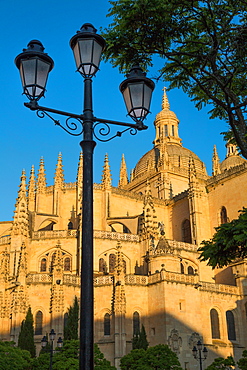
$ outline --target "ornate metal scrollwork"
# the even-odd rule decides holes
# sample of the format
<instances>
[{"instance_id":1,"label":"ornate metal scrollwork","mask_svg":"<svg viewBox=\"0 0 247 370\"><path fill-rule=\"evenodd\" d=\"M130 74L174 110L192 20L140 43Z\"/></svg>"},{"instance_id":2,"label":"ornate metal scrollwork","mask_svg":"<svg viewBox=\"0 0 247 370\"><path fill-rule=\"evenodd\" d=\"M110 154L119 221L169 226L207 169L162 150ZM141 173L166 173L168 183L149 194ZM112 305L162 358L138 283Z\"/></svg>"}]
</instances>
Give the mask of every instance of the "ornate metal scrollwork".
<instances>
[{"instance_id":1,"label":"ornate metal scrollwork","mask_svg":"<svg viewBox=\"0 0 247 370\"><path fill-rule=\"evenodd\" d=\"M93 129L93 134L96 139L102 142L107 142L115 138L116 137L121 137L123 133L127 132L128 130L131 135L136 135L138 131L136 128L130 127L127 128L121 131L117 131L113 136L109 136L111 135L111 127L108 123L104 122L98 122L94 124Z\"/></svg>"},{"instance_id":2,"label":"ornate metal scrollwork","mask_svg":"<svg viewBox=\"0 0 247 370\"><path fill-rule=\"evenodd\" d=\"M36 112L36 113L39 118L43 118L46 116L50 118L54 123L60 127L65 131L71 135L74 136L80 136L83 132L83 123L81 119L74 117L70 116L66 119L65 124L65 126L62 125L59 120L58 120L54 118L44 110L38 109Z\"/></svg>"}]
</instances>

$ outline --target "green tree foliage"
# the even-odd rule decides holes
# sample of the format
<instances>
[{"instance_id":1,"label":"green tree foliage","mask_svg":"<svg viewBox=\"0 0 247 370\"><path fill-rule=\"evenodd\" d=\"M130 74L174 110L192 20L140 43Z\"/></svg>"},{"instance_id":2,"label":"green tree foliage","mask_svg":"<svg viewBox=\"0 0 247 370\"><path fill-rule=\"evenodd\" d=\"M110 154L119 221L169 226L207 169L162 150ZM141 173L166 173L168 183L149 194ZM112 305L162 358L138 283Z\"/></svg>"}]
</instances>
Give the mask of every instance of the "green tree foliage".
<instances>
[{"instance_id":1,"label":"green tree foliage","mask_svg":"<svg viewBox=\"0 0 247 370\"><path fill-rule=\"evenodd\" d=\"M35 357L36 353L36 350L34 342L34 329L33 322L34 324L33 317L30 306L27 312L25 320L23 320L21 326L21 330L18 339L18 347L24 350L30 351L31 357Z\"/></svg>"},{"instance_id":2,"label":"green tree foliage","mask_svg":"<svg viewBox=\"0 0 247 370\"><path fill-rule=\"evenodd\" d=\"M222 267L227 265L237 259L241 258L245 258L247 255L247 208L244 208L240 213L239 218L231 221L231 222L223 224L216 228L216 232L211 240L201 242L202 246L197 250L201 253L199 259L202 261L207 261L209 266L216 267Z\"/></svg>"},{"instance_id":3,"label":"green tree foliage","mask_svg":"<svg viewBox=\"0 0 247 370\"><path fill-rule=\"evenodd\" d=\"M135 349L141 349L141 348L145 350L147 349L149 344L147 340L147 337L144 325L142 325L141 331L136 336L135 334L132 340L132 348Z\"/></svg>"},{"instance_id":4,"label":"green tree foliage","mask_svg":"<svg viewBox=\"0 0 247 370\"><path fill-rule=\"evenodd\" d=\"M57 350L54 354L53 359L53 370L78 370L79 366L79 340L73 340L68 340L64 342L64 345L61 350ZM96 344L94 346L94 370L116 370L115 366L111 366L109 361L106 360ZM38 358L34 360L33 366L32 370L49 370L50 357L50 353L46 353L42 352Z\"/></svg>"},{"instance_id":5,"label":"green tree foliage","mask_svg":"<svg viewBox=\"0 0 247 370\"><path fill-rule=\"evenodd\" d=\"M240 370L247 370L247 351L245 350L244 349L242 356L242 357L237 363L238 366Z\"/></svg>"},{"instance_id":6,"label":"green tree foliage","mask_svg":"<svg viewBox=\"0 0 247 370\"><path fill-rule=\"evenodd\" d=\"M0 341L0 370L27 370L31 369L31 364L32 360L29 351L23 350L19 348L14 346L14 342L6 342Z\"/></svg>"},{"instance_id":7,"label":"green tree foliage","mask_svg":"<svg viewBox=\"0 0 247 370\"><path fill-rule=\"evenodd\" d=\"M231 370L234 366L235 368L235 362L232 356L229 356L225 359L220 357L215 359L212 364L208 366L205 370Z\"/></svg>"},{"instance_id":8,"label":"green tree foliage","mask_svg":"<svg viewBox=\"0 0 247 370\"><path fill-rule=\"evenodd\" d=\"M68 318L66 324L64 328L64 340L67 340L78 339L78 330L79 310L79 306L77 297L75 296L74 302L72 308L71 305L68 311Z\"/></svg>"},{"instance_id":9,"label":"green tree foliage","mask_svg":"<svg viewBox=\"0 0 247 370\"><path fill-rule=\"evenodd\" d=\"M164 63L157 77L169 82L169 88L181 88L195 102L196 108L201 109L203 105L212 104L211 118L218 118L227 120L237 143L244 157L247 158L247 129L246 125L247 91L246 79L247 75L247 9L245 0L204 0L200 1L182 0L117 0L110 1L111 7L108 14L114 21L101 33L108 43L104 56L106 60L110 60L114 66L118 66L123 71L127 71L133 64L138 62L146 69L153 64L153 56L157 55L163 59Z\"/></svg>"},{"instance_id":10,"label":"green tree foliage","mask_svg":"<svg viewBox=\"0 0 247 370\"><path fill-rule=\"evenodd\" d=\"M120 366L122 370L178 370L182 370L177 355L166 345L161 344L153 347L149 347L147 350L141 349L135 349L121 359Z\"/></svg>"}]
</instances>

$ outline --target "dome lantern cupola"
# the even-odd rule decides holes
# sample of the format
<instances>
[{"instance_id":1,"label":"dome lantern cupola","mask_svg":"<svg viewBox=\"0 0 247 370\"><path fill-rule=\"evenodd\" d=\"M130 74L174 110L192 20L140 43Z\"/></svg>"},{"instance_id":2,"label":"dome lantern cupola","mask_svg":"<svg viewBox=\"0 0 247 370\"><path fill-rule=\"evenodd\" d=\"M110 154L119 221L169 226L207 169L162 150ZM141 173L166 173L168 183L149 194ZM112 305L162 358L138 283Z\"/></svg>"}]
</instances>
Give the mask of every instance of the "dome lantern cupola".
<instances>
[{"instance_id":1,"label":"dome lantern cupola","mask_svg":"<svg viewBox=\"0 0 247 370\"><path fill-rule=\"evenodd\" d=\"M175 113L170 110L170 106L166 92L166 88L163 89L164 92L162 100L162 110L156 116L155 122L154 123L156 130L156 137L154 141L154 145L156 146L160 144L164 141L164 142L176 144L181 145L181 140L178 135L178 127L179 121Z\"/></svg>"}]
</instances>

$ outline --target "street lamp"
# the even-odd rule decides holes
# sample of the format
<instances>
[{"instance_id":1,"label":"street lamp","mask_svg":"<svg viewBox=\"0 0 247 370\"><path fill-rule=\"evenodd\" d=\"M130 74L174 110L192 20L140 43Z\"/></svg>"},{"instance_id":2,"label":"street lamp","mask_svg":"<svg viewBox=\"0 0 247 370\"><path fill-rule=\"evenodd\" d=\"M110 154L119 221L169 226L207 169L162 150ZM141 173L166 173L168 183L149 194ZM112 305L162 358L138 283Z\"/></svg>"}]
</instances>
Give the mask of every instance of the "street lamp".
<instances>
[{"instance_id":1,"label":"street lamp","mask_svg":"<svg viewBox=\"0 0 247 370\"><path fill-rule=\"evenodd\" d=\"M206 360L208 352L208 351L205 345L203 348L203 345L199 339L197 343L193 348L192 352L194 357L198 362L199 360L200 370L202 370L202 361Z\"/></svg>"},{"instance_id":2,"label":"street lamp","mask_svg":"<svg viewBox=\"0 0 247 370\"><path fill-rule=\"evenodd\" d=\"M33 40L28 44L28 48L16 57L15 63L20 72L23 88L23 92L28 98L30 102L23 105L35 111L40 118L47 116L57 125L73 136L82 136L81 147L83 151L82 221L81 254L80 331L80 370L93 370L93 345L94 341L93 330L93 234L93 151L96 144L93 137L101 141L106 142L116 137L120 137L124 132L129 131L131 135L148 128L142 123L149 112L150 103L154 84L146 75L138 65L134 65L124 81L120 84L120 90L123 95L129 116L133 119L135 123L128 123L99 118L93 116L92 101L92 78L98 70L102 51L106 48L104 39L96 33L96 29L90 24L86 23L81 28L70 40L70 45L73 51L77 69L84 79L84 99L83 114L75 114L40 106L37 101L44 95L48 75L54 65L53 61L44 51L43 45L38 40ZM125 129L116 133L111 136L111 125L121 126ZM51 113L66 116L65 125L53 117Z\"/></svg>"},{"instance_id":3,"label":"street lamp","mask_svg":"<svg viewBox=\"0 0 247 370\"><path fill-rule=\"evenodd\" d=\"M44 348L47 346L48 342L47 336L44 336L41 341L41 345L43 349L44 350L50 352L50 361L49 370L52 370L53 360L53 354L55 350L54 349L54 342L56 334L54 330L55 329L51 329L51 332L49 333L50 345L52 347L48 348ZM61 337L59 337L57 341L57 346L60 350L63 344L63 341Z\"/></svg>"}]
</instances>

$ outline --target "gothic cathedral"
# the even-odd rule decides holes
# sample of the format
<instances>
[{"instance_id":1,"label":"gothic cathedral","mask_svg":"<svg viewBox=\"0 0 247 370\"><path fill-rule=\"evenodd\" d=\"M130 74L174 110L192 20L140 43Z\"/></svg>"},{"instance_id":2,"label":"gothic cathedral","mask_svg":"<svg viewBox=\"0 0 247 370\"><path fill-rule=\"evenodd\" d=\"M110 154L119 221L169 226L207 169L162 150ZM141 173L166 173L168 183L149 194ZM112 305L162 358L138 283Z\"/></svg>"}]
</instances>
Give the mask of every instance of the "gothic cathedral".
<instances>
[{"instance_id":1,"label":"gothic cathedral","mask_svg":"<svg viewBox=\"0 0 247 370\"><path fill-rule=\"evenodd\" d=\"M151 150L143 155L128 178L124 155L122 159L118 187L112 187L109 161L106 155L104 164L102 182L94 185L94 254L95 340L107 359L119 369L119 359L132 349L132 338L144 324L149 345L166 344L178 355L182 367L188 370L198 365L192 354L192 347L200 338L209 350L207 365L216 357L233 355L237 360L247 346L247 280L247 262L243 259L223 269L213 270L204 263L199 262L197 249L201 241L211 238L216 226L238 217L238 211L247 206L247 194L244 190L247 182L247 161L239 156L235 146L228 143L226 158L221 163L215 147L213 154L213 174L209 176L202 161L192 152L182 146L178 130L179 122L175 113L171 111L166 93L164 92L161 112L157 114L155 120L156 136ZM80 226L82 179L82 154L79 159L76 183L64 183L62 156L58 156L54 185L48 187L46 183L44 160L41 159L37 176L32 167L28 184L22 172L13 221L0 223L0 339L17 341L21 323L30 305L34 316L35 330L35 341L38 349L42 338L52 328L62 337L66 314L75 297L80 298L79 284L80 258Z\"/></svg>"}]
</instances>

